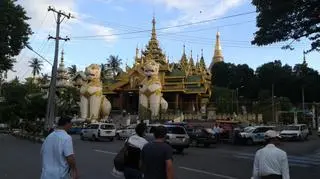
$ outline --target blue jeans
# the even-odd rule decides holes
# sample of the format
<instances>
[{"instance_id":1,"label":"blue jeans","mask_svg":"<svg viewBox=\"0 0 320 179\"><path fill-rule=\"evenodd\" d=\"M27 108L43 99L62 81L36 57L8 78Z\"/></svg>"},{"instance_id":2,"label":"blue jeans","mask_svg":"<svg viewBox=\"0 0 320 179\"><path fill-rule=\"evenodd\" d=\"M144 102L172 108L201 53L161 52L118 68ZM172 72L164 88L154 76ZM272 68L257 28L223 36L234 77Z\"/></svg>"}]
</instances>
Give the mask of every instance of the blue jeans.
<instances>
[{"instance_id":1,"label":"blue jeans","mask_svg":"<svg viewBox=\"0 0 320 179\"><path fill-rule=\"evenodd\" d=\"M124 173L125 179L142 179L142 173L138 170L131 168L125 167L124 169Z\"/></svg>"}]
</instances>

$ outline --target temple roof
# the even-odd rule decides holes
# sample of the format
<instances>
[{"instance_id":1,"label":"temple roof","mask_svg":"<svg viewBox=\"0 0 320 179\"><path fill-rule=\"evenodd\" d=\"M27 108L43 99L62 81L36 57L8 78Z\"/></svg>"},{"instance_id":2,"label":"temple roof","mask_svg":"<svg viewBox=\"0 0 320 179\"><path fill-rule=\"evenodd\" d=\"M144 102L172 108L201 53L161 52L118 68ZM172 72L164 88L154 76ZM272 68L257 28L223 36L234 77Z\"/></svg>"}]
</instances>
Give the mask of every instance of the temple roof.
<instances>
[{"instance_id":1,"label":"temple roof","mask_svg":"<svg viewBox=\"0 0 320 179\"><path fill-rule=\"evenodd\" d=\"M155 17L153 17L152 24L152 29L151 38L148 43L145 50L142 53L145 58L146 56L146 60L151 59L149 60L154 60L159 63L161 64L165 64L166 62L166 58L162 50L159 46L159 43L157 39L155 24L156 25Z\"/></svg>"}]
</instances>

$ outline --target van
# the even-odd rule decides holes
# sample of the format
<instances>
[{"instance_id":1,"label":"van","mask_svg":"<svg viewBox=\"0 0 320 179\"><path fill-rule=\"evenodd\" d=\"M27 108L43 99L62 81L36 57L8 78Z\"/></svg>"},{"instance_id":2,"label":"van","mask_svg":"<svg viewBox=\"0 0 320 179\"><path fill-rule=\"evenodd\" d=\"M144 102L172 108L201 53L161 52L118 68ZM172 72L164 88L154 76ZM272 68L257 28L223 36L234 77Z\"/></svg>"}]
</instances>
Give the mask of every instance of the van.
<instances>
[{"instance_id":1,"label":"van","mask_svg":"<svg viewBox=\"0 0 320 179\"><path fill-rule=\"evenodd\" d=\"M116 135L116 129L115 124L109 123L93 123L88 125L86 125L88 126L81 130L80 137L81 140L88 139L95 141L102 139L108 139L111 141L113 141Z\"/></svg>"}]
</instances>

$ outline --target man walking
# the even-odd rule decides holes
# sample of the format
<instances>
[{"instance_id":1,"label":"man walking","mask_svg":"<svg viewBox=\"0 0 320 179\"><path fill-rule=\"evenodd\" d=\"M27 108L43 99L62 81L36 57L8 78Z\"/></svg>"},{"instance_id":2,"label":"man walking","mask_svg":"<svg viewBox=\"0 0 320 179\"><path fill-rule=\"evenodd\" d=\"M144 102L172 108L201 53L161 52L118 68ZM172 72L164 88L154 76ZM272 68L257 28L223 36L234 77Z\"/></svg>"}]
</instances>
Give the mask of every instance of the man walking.
<instances>
[{"instance_id":1,"label":"man walking","mask_svg":"<svg viewBox=\"0 0 320 179\"><path fill-rule=\"evenodd\" d=\"M173 179L173 169L172 154L173 152L171 146L165 143L165 139L166 135L167 132L165 127L163 126L157 126L154 132L155 139L154 142L149 143L144 146L141 153L141 159L142 167L144 175L144 179Z\"/></svg>"},{"instance_id":2,"label":"man walking","mask_svg":"<svg viewBox=\"0 0 320 179\"><path fill-rule=\"evenodd\" d=\"M290 179L288 163L287 154L282 150L276 147L280 142L279 137L276 132L277 131L270 130L265 133L265 137L268 144L263 148L257 151L255 157L253 171L253 178L256 179Z\"/></svg>"},{"instance_id":3,"label":"man walking","mask_svg":"<svg viewBox=\"0 0 320 179\"><path fill-rule=\"evenodd\" d=\"M125 179L142 179L142 173L140 170L140 165L141 151L143 148L148 142L147 140L143 138L147 129L145 124L144 123L140 123L136 126L135 130L136 134L130 137L129 138L126 142L127 149L127 153L125 157L124 169L124 173Z\"/></svg>"},{"instance_id":4,"label":"man walking","mask_svg":"<svg viewBox=\"0 0 320 179\"><path fill-rule=\"evenodd\" d=\"M71 122L71 118L67 117L61 117L58 123L58 128L49 135L47 137L42 145L41 151L42 163L42 170L41 179L79 179L78 172L76 166L75 158L73 148L72 137L66 133L72 126Z\"/></svg>"}]
</instances>

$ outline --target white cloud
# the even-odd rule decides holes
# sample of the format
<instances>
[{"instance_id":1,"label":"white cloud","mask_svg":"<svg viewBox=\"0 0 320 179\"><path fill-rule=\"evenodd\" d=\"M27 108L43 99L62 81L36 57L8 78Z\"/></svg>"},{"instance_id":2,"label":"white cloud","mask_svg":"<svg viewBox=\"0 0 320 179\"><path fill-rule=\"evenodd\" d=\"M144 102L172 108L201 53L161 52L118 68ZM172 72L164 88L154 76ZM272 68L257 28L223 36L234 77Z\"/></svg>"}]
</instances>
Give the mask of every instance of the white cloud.
<instances>
[{"instance_id":1,"label":"white cloud","mask_svg":"<svg viewBox=\"0 0 320 179\"><path fill-rule=\"evenodd\" d=\"M53 51L54 45L52 45L53 41L49 41L50 45L48 45L48 42L45 42L49 34L51 35L55 35L56 20L54 12L48 12L48 7L54 5L55 10L60 10L67 13L71 13L75 18L69 19L66 23L62 23L61 28L61 37L65 37L66 35L75 34L79 36L91 34L100 35L106 35L114 33L114 30L110 28L90 22L90 20L94 21L94 17L90 15L79 12L76 2L76 0L37 0L35 3L35 0L18 0L17 3L21 5L27 12L27 16L31 18L28 22L33 30L36 34L32 35L29 41L33 47L37 51L47 59L51 59L49 60L52 61ZM10 80L17 76L22 80L27 77L31 75L31 69L28 65L28 60L34 57L38 57L34 53L27 49L25 49L16 57L17 61L14 67L15 72L8 72L8 80ZM47 73L51 74L51 67L48 63L44 62L42 73ZM108 36L104 38L109 44L113 42L117 39L116 36ZM38 41L37 45L42 44L42 49L44 46L46 50L42 50L35 48L35 41ZM89 34L80 34L79 30L84 30ZM104 2L111 2L111 0L98 0ZM75 63L69 62L73 65ZM79 28L80 25L83 28Z\"/></svg>"},{"instance_id":2,"label":"white cloud","mask_svg":"<svg viewBox=\"0 0 320 179\"><path fill-rule=\"evenodd\" d=\"M125 12L126 10L124 7L120 6L115 6L113 7L116 11L121 12Z\"/></svg>"},{"instance_id":3,"label":"white cloud","mask_svg":"<svg viewBox=\"0 0 320 179\"><path fill-rule=\"evenodd\" d=\"M96 34L102 36L104 40L110 43L111 42L115 42L117 38L118 37L112 34L114 34L113 31L115 31L111 28L101 25L94 24L90 24L90 29L92 29L95 33Z\"/></svg>"},{"instance_id":4,"label":"white cloud","mask_svg":"<svg viewBox=\"0 0 320 179\"><path fill-rule=\"evenodd\" d=\"M193 22L215 18L221 16L225 14L231 9L236 7L244 3L244 2L248 2L248 0L182 0L154 0L155 3L161 4L168 8L168 10L178 10L179 12L179 16L175 19L171 21L170 20L170 25L175 25ZM145 0L143 1L150 2L149 0Z\"/></svg>"}]
</instances>

